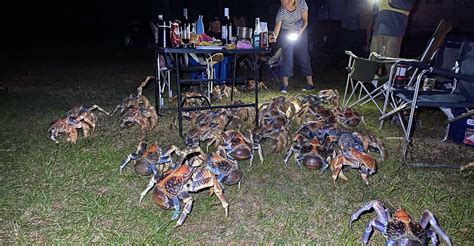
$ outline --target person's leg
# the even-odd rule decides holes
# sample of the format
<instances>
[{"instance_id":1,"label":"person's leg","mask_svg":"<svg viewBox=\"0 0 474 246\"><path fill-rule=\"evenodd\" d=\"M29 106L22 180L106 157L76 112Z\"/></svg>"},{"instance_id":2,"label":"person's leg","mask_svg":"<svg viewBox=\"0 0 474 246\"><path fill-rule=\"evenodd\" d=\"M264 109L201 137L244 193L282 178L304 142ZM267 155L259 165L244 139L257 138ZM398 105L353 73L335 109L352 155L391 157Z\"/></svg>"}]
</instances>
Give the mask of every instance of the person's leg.
<instances>
[{"instance_id":1,"label":"person's leg","mask_svg":"<svg viewBox=\"0 0 474 246\"><path fill-rule=\"evenodd\" d=\"M293 76L293 67L294 63L293 59L294 55L294 45L286 39L286 31L282 30L280 34L280 39L282 43L282 57L283 55L282 62L282 74L281 72L282 77L283 87L287 87L289 78Z\"/></svg>"},{"instance_id":2,"label":"person's leg","mask_svg":"<svg viewBox=\"0 0 474 246\"><path fill-rule=\"evenodd\" d=\"M300 66L300 68L302 72L306 79L307 84L305 88L306 90L310 90L314 88L313 78L312 75L313 75L312 71L311 60L308 49L308 43L307 32L305 31L300 37L300 38L297 42L294 53L297 60Z\"/></svg>"},{"instance_id":3,"label":"person's leg","mask_svg":"<svg viewBox=\"0 0 474 246\"><path fill-rule=\"evenodd\" d=\"M384 40L386 45L385 51L385 55L388 57L399 57L401 45L403 38L402 36L398 37L396 37L386 36ZM388 64L385 65L385 66L387 73L389 73L392 65L392 63Z\"/></svg>"}]
</instances>

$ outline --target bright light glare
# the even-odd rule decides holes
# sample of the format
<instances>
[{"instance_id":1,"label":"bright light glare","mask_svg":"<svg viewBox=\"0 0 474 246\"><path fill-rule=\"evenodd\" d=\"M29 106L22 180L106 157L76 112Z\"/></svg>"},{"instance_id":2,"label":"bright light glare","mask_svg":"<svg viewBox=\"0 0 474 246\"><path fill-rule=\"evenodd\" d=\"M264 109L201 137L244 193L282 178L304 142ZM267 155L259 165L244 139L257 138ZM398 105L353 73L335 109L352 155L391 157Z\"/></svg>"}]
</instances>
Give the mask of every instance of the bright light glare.
<instances>
[{"instance_id":1,"label":"bright light glare","mask_svg":"<svg viewBox=\"0 0 474 246\"><path fill-rule=\"evenodd\" d=\"M372 4L378 4L379 0L370 0L368 1Z\"/></svg>"},{"instance_id":2,"label":"bright light glare","mask_svg":"<svg viewBox=\"0 0 474 246\"><path fill-rule=\"evenodd\" d=\"M287 38L288 38L288 40L292 41L296 41L298 38L298 34L296 33L290 33Z\"/></svg>"}]
</instances>

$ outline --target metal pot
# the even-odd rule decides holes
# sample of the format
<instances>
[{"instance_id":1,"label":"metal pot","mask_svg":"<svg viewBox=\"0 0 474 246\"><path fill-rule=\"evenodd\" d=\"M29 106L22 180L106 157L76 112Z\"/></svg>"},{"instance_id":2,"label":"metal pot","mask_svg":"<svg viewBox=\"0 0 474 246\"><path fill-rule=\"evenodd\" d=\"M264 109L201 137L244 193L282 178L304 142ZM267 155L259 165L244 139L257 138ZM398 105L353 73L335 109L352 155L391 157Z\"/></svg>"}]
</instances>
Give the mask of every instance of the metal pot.
<instances>
[{"instance_id":1,"label":"metal pot","mask_svg":"<svg viewBox=\"0 0 474 246\"><path fill-rule=\"evenodd\" d=\"M244 27L237 27L237 37L240 39L245 39L249 40L251 39L253 34L253 30L252 28Z\"/></svg>"}]
</instances>

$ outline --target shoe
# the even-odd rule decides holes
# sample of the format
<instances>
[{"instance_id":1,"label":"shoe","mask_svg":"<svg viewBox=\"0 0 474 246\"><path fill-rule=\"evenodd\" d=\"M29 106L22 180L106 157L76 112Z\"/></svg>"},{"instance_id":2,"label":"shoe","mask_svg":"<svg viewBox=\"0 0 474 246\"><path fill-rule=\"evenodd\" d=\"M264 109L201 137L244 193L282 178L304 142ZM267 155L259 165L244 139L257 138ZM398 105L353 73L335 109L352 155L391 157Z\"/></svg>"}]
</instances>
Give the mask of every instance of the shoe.
<instances>
[{"instance_id":1,"label":"shoe","mask_svg":"<svg viewBox=\"0 0 474 246\"><path fill-rule=\"evenodd\" d=\"M303 92L310 91L314 90L315 88L313 85L307 84L306 85L302 90Z\"/></svg>"},{"instance_id":2,"label":"shoe","mask_svg":"<svg viewBox=\"0 0 474 246\"><path fill-rule=\"evenodd\" d=\"M288 93L288 86L282 85L280 87L280 92L285 94Z\"/></svg>"}]
</instances>

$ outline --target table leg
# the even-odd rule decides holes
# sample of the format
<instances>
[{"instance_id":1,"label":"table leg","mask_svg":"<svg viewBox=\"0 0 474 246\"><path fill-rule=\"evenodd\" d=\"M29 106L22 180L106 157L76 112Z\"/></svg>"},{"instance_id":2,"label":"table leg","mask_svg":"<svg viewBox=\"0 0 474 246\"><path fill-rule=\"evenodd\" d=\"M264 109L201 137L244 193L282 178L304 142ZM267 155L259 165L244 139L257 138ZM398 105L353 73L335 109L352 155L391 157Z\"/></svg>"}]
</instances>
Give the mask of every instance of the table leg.
<instances>
[{"instance_id":1,"label":"table leg","mask_svg":"<svg viewBox=\"0 0 474 246\"><path fill-rule=\"evenodd\" d=\"M233 102L234 89L235 85L236 73L237 56L238 55L234 54L233 65L233 75L231 95L231 102Z\"/></svg>"},{"instance_id":2,"label":"table leg","mask_svg":"<svg viewBox=\"0 0 474 246\"><path fill-rule=\"evenodd\" d=\"M182 104L182 98L180 84L181 84L180 73L180 63L179 59L178 54L175 54L176 66L176 81L177 93L176 97L177 99L178 119L178 128L180 137L183 138L182 129L182 107L181 102Z\"/></svg>"},{"instance_id":3,"label":"table leg","mask_svg":"<svg viewBox=\"0 0 474 246\"><path fill-rule=\"evenodd\" d=\"M259 88L257 80L259 75L259 73L258 69L255 69L255 104L256 118L255 116L256 121L256 125L258 128L258 121L259 123L258 114L259 113L258 106L258 86ZM256 67L258 63L258 56L256 52L254 55L254 66Z\"/></svg>"},{"instance_id":4,"label":"table leg","mask_svg":"<svg viewBox=\"0 0 474 246\"><path fill-rule=\"evenodd\" d=\"M160 55L161 54L157 53L155 61L156 62L155 67L155 108L158 116L159 114L160 116L159 110L161 107L161 84L159 75L160 71L159 57Z\"/></svg>"}]
</instances>

